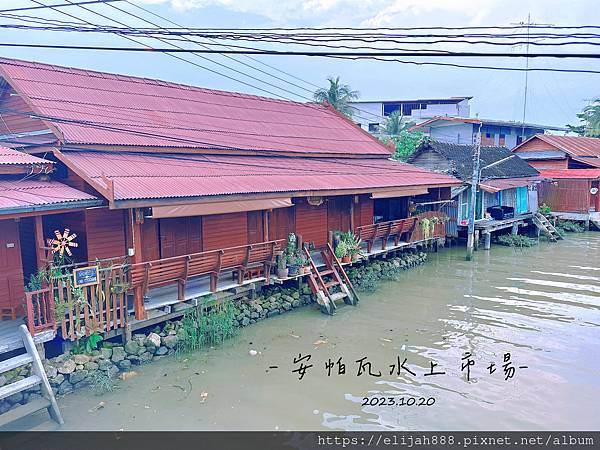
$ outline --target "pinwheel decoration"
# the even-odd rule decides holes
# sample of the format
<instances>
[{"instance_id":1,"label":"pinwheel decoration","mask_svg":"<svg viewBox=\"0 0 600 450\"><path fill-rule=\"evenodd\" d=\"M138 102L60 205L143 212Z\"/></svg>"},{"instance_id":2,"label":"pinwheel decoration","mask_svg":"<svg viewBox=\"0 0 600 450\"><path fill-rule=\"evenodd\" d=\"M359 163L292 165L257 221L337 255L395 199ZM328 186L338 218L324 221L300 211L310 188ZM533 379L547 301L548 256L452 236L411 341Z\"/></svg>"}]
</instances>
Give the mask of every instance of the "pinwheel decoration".
<instances>
[{"instance_id":1,"label":"pinwheel decoration","mask_svg":"<svg viewBox=\"0 0 600 450\"><path fill-rule=\"evenodd\" d=\"M52 239L47 239L47 244L51 247L53 255L57 253L61 256L63 256L65 252L69 256L73 256L70 248L74 248L78 247L78 243L74 242L74 240L77 236L76 232L71 234L70 229L66 228L62 234L57 230L54 231L56 238Z\"/></svg>"}]
</instances>

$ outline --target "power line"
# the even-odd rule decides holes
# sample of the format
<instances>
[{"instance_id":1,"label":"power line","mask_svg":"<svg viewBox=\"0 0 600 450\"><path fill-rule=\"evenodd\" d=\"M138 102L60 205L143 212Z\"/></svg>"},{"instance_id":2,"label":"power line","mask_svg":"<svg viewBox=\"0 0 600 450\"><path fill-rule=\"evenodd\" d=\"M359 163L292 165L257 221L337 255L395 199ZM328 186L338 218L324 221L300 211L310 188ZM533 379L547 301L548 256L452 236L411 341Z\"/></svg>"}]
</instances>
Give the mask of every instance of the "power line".
<instances>
[{"instance_id":1,"label":"power line","mask_svg":"<svg viewBox=\"0 0 600 450\"><path fill-rule=\"evenodd\" d=\"M210 72L227 78L258 90L265 93L278 97L283 98L281 95L262 88L217 71L188 60L179 56L162 51L172 57L181 61L183 61ZM120 36L137 44L144 46L143 48L138 48L138 50L145 51L152 49L142 42L127 36L121 35ZM66 15L89 25L94 25L94 24L71 14L66 13L62 11L58 10L56 11L62 14ZM128 26L114 19L109 18L99 13L93 11L81 5L80 8L87 10L114 22L126 26ZM224 65L213 61L206 57L198 55L199 58L205 59L215 64L228 67ZM179 50L182 49L174 44L169 44L177 48L172 50ZM43 4L36 0L30 0L41 5ZM242 73L234 69L229 69L240 73Z\"/></svg>"},{"instance_id":2,"label":"power line","mask_svg":"<svg viewBox=\"0 0 600 450\"><path fill-rule=\"evenodd\" d=\"M440 54L435 52L397 52L393 51L387 52L325 52L303 51L286 51L258 49L254 50L205 50L183 48L129 47L107 46L69 45L14 43L0 43L0 46L8 47L58 49L63 50L117 51L122 52L173 53L212 54L225 54L287 56L303 56L326 57L338 56L351 57L379 57L390 56L431 57L475 57L498 58L569 58L596 59L600 58L600 54L596 53L529 53L529 54L501 52L449 52Z\"/></svg>"},{"instance_id":3,"label":"power line","mask_svg":"<svg viewBox=\"0 0 600 450\"><path fill-rule=\"evenodd\" d=\"M121 1L125 0L88 0L77 3L73 4L63 4L65 3L58 4L30 7L14 8L10 9L0 10L0 13L11 12L25 11L30 10L35 10L51 8L57 8L64 7L81 5L90 4L105 3L109 3Z\"/></svg>"}]
</instances>

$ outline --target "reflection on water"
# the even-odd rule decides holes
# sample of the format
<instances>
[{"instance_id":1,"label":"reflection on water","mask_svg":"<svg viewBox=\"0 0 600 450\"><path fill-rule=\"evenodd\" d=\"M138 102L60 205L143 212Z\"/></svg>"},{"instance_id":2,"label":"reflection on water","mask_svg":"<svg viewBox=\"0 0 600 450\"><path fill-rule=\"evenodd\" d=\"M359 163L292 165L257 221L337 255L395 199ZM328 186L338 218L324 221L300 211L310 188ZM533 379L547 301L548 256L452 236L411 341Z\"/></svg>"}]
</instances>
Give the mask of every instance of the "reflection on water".
<instances>
[{"instance_id":1,"label":"reflection on water","mask_svg":"<svg viewBox=\"0 0 600 450\"><path fill-rule=\"evenodd\" d=\"M543 243L531 249L492 248L491 252L478 251L475 262L465 262L463 249L448 250L432 255L427 266L403 273L401 281L386 283L376 294L364 295L358 308L345 306L331 319L308 307L249 328L221 348L197 354L182 362L172 358L139 369L140 374L124 383L118 392L98 398L88 393L78 393L60 400L69 429L333 429L359 430L490 429L598 429L597 412L600 334L600 233L585 233L554 244ZM434 406L363 406L363 397L435 398ZM299 382L292 359L310 353L312 367ZM366 356L379 377L357 374L357 361ZM337 366L328 377L325 362L343 357L347 374L339 376ZM515 369L514 377L506 380L502 362L507 352ZM474 361L468 382L462 366L467 351ZM412 372L390 370L399 357ZM102 399L107 404L102 410L87 412ZM433 368L446 374L425 377ZM259 356L249 356L248 349L259 350ZM200 393L209 393L203 403Z\"/></svg>"}]
</instances>

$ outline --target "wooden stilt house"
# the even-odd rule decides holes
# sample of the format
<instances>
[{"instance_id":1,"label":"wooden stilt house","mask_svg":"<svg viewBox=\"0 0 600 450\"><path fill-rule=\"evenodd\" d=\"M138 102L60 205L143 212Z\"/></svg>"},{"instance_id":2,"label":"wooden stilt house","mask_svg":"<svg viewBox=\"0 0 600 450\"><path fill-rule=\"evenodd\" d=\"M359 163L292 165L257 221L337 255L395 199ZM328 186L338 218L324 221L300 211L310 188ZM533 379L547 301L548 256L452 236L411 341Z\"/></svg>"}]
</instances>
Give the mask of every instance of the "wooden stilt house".
<instances>
[{"instance_id":1,"label":"wooden stilt house","mask_svg":"<svg viewBox=\"0 0 600 450\"><path fill-rule=\"evenodd\" d=\"M4 92L0 99L3 122L11 127L0 131L12 144L28 154L43 155L54 167L51 180L83 194L86 200L102 203L44 219L45 237L54 229L76 231L79 245L73 252L73 263L81 267L99 266L99 281L83 290L89 298L104 298L87 319L103 332L122 326L121 313L131 314L130 321L145 322L178 303L208 293L272 278L272 266L290 233L295 233L302 242L316 249L326 247L334 230L354 231L370 242L385 239L381 247L424 238L398 221L409 217L411 199L450 200L450 190L461 183L455 178L389 159L389 149L330 107L206 89L161 81L0 58ZM71 336L69 319L62 321L62 333ZM27 295L28 303L41 301L34 295Z\"/></svg>"}]
</instances>

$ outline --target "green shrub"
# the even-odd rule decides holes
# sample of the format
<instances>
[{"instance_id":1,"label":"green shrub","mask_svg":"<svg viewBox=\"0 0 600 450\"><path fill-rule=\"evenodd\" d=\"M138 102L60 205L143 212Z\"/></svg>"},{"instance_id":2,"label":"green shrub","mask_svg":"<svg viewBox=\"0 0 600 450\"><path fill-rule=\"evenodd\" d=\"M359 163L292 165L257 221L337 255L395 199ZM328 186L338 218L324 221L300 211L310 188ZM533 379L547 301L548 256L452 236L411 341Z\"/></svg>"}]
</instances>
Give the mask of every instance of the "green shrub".
<instances>
[{"instance_id":1,"label":"green shrub","mask_svg":"<svg viewBox=\"0 0 600 450\"><path fill-rule=\"evenodd\" d=\"M579 233L585 231L585 227L574 221L565 220L563 221L559 221L556 225L557 230L562 230L566 232L575 232Z\"/></svg>"},{"instance_id":2,"label":"green shrub","mask_svg":"<svg viewBox=\"0 0 600 450\"><path fill-rule=\"evenodd\" d=\"M537 241L524 235L516 234L515 235L511 234L505 234L507 235L502 235L498 237L498 243L501 245L513 247L531 247L537 244Z\"/></svg>"},{"instance_id":3,"label":"green shrub","mask_svg":"<svg viewBox=\"0 0 600 450\"><path fill-rule=\"evenodd\" d=\"M224 304L214 305L209 309L201 306L188 310L182 319L181 324L181 328L178 334L179 338L177 346L177 353L189 353L200 349L206 346L210 346L222 344L225 340L234 336L238 330L234 323L235 319L235 311L233 307L229 302Z\"/></svg>"}]
</instances>

